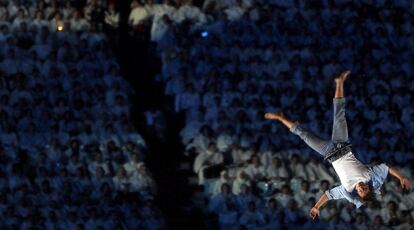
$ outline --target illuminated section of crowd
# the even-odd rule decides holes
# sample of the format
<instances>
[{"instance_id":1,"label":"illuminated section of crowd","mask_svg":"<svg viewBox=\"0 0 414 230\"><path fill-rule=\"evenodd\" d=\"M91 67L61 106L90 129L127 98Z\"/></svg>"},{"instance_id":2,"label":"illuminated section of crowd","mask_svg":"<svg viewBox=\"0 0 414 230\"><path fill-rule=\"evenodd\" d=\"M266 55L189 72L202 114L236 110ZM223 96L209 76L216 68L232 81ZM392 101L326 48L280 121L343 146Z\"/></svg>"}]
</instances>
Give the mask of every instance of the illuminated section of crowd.
<instances>
[{"instance_id":1,"label":"illuminated section of crowd","mask_svg":"<svg viewBox=\"0 0 414 230\"><path fill-rule=\"evenodd\" d=\"M135 93L120 75L119 66L103 31L107 27L116 29L119 17L113 6L100 1L88 1L85 6L69 1L0 1L0 8L0 229L159 229L165 227L159 210L153 203L156 187L151 176L143 162L147 149L146 143L132 123L130 98Z\"/></svg>"}]
</instances>

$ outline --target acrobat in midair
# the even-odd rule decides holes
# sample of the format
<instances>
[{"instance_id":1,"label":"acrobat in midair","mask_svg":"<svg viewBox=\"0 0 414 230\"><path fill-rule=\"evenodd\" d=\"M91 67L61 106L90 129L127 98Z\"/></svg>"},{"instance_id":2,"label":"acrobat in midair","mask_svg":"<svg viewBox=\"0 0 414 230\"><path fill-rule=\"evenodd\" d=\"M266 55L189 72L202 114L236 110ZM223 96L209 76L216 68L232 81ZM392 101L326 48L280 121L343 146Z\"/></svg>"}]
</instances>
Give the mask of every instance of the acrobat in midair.
<instances>
[{"instance_id":1,"label":"acrobat in midair","mask_svg":"<svg viewBox=\"0 0 414 230\"><path fill-rule=\"evenodd\" d=\"M323 140L305 129L298 122L294 122L285 117L283 113L266 113L265 118L267 119L280 121L293 133L297 135L310 147L324 157L324 159L331 163L337 174L340 180L341 185L326 191L310 211L310 215L313 219L319 216L319 210L328 200L345 199L355 204L357 208L363 205L366 201L374 199L375 193L380 194L380 189L386 178L389 173L400 181L400 184L403 189L411 189L411 182L405 177L400 174L395 168L382 164L374 166L367 166L362 163L354 156L348 136L348 130L345 115L344 83L351 71L345 71L339 77L335 78L336 87L335 94L333 101L334 109L334 114L332 134L331 140Z\"/></svg>"}]
</instances>

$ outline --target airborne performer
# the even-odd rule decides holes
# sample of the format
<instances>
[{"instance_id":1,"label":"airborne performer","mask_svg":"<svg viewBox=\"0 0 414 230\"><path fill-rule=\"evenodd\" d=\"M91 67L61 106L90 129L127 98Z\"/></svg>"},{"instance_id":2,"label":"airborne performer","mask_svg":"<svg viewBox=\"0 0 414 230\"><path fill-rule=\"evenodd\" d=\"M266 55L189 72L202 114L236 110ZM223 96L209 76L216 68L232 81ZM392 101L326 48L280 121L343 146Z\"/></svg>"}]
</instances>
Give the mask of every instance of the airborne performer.
<instances>
[{"instance_id":1,"label":"airborne performer","mask_svg":"<svg viewBox=\"0 0 414 230\"><path fill-rule=\"evenodd\" d=\"M336 88L335 95L333 100L334 110L333 127L331 140L323 140L303 128L298 122L294 122L285 117L282 113L265 113L265 119L277 120L284 124L293 133L297 135L310 147L324 157L324 159L331 163L337 174L340 180L341 185L326 191L310 211L310 215L313 219L319 216L319 210L328 200L345 199L355 204L358 209L366 201L374 199L375 193L380 194L380 189L386 178L389 173L400 181L400 184L403 189L411 189L411 182L405 177L400 174L395 168L382 164L370 167L363 164L354 156L348 136L347 122L345 116L344 83L351 71L345 71L339 77L335 78Z\"/></svg>"}]
</instances>

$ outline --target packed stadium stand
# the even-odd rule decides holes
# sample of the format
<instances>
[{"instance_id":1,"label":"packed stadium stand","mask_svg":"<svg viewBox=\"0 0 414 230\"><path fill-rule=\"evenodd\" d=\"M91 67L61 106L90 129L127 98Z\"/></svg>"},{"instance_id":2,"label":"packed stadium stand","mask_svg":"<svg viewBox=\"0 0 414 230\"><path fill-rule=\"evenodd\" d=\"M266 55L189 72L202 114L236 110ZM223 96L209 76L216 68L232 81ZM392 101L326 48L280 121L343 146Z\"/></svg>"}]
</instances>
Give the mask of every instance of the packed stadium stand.
<instances>
[{"instance_id":1,"label":"packed stadium stand","mask_svg":"<svg viewBox=\"0 0 414 230\"><path fill-rule=\"evenodd\" d=\"M330 137L332 121L333 78L345 69L353 71L346 85L348 123L354 154L365 163L374 165L383 162L397 168L412 181L414 177L413 158L414 141L413 78L413 25L414 4L408 0L385 1L381 0L324 0L65 0L0 0L0 229L325 229L414 229L414 197L411 191L402 190L397 180L389 178L376 198L360 208L344 201L330 202L321 210L320 217L314 220L309 217L309 211L324 192L340 183L331 166L281 125L264 119L264 113L282 111L325 139Z\"/></svg>"},{"instance_id":2,"label":"packed stadium stand","mask_svg":"<svg viewBox=\"0 0 414 230\"><path fill-rule=\"evenodd\" d=\"M101 11L107 20L112 12L114 16L111 22L116 21L116 14L110 6L108 10L102 1L90 1L85 5L69 1L1 1L0 8L0 101L0 229L161 229L165 227L160 211L153 203L157 188L144 162L147 151L146 142L133 126L131 98L135 94L129 83L121 77L119 64L102 29L113 26L109 22L95 17Z\"/></svg>"}]
</instances>

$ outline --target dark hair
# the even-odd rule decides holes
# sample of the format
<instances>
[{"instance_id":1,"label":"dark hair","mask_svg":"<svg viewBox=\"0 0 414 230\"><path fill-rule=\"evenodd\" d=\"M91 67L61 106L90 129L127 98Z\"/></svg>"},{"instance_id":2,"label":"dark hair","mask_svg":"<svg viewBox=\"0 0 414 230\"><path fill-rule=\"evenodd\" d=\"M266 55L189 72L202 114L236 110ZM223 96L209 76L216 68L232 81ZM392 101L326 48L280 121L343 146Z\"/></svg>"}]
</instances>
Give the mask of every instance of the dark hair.
<instances>
[{"instance_id":1,"label":"dark hair","mask_svg":"<svg viewBox=\"0 0 414 230\"><path fill-rule=\"evenodd\" d=\"M363 202L374 201L375 201L375 192L374 188L370 185L369 186L369 191L367 195L363 197L360 197L360 198Z\"/></svg>"}]
</instances>

